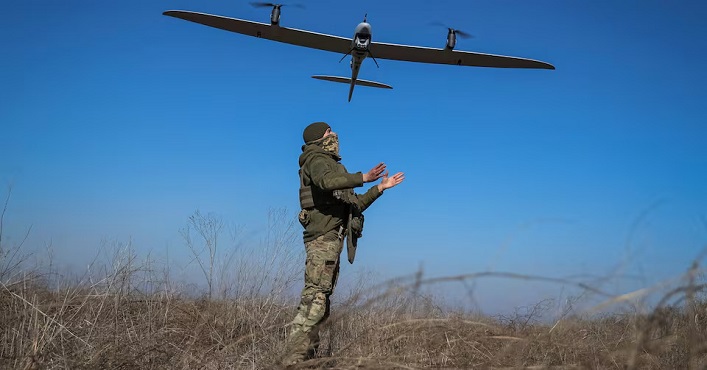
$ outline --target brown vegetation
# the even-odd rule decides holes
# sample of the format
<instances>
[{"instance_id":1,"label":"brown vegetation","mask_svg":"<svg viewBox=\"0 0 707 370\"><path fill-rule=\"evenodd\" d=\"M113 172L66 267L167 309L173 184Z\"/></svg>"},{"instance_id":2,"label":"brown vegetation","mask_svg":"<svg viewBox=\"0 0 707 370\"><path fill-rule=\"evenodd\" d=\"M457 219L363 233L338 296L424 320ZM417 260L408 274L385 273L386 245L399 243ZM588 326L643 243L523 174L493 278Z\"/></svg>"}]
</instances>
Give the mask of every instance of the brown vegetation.
<instances>
[{"instance_id":1,"label":"brown vegetation","mask_svg":"<svg viewBox=\"0 0 707 370\"><path fill-rule=\"evenodd\" d=\"M23 241L9 248L2 243L2 212L0 216L0 369L274 369L284 345L288 322L294 316L296 298L286 295L301 280L301 263L294 264L292 250L297 250L292 224L286 221L285 213L270 213L269 224L281 226L269 230L263 245L254 250L232 248L224 255L217 238L225 225L212 216L195 213L182 233L207 287L199 294L172 281L168 267L159 268L151 258L140 262L130 244L117 247L105 266L92 265L85 275L70 281L48 268L26 268L27 255L20 252ZM323 342L316 357L298 368L345 369L410 369L427 368L450 369L522 368L603 369L707 369L707 306L696 263L678 286L665 294L649 313L632 304L637 292L615 297L584 284L558 279L489 272L424 280L421 273L376 287L359 286L353 293L337 292L333 313L322 333ZM559 316L548 322L546 313L555 304L547 300L503 316L487 317L462 309L451 309L422 290L426 287L453 282L465 283L488 276L566 284L603 299L605 303L590 310L575 310L571 304L563 308ZM596 313L612 306L610 313Z\"/></svg>"},{"instance_id":2,"label":"brown vegetation","mask_svg":"<svg viewBox=\"0 0 707 370\"><path fill-rule=\"evenodd\" d=\"M700 286L686 286L673 291L672 297L685 296L680 306L661 306L650 313L624 312L591 317L569 314L550 324L540 322L539 318L547 308L547 301L514 314L493 318L438 307L432 299L416 290L426 282L418 280L411 284L388 285L377 294L356 295L337 305L325 331L319 357L303 364L312 368L336 368L399 369L432 368L460 369L473 368L700 369L707 365L707 303L693 297ZM42 279L30 277L3 283L0 293L0 368L27 369L224 369L233 368L266 369L273 367L283 347L288 322L294 313L293 301L286 304L276 297L266 295L224 299L191 298L163 289L144 294L134 280L142 269L124 265L98 282L50 289Z\"/></svg>"}]
</instances>

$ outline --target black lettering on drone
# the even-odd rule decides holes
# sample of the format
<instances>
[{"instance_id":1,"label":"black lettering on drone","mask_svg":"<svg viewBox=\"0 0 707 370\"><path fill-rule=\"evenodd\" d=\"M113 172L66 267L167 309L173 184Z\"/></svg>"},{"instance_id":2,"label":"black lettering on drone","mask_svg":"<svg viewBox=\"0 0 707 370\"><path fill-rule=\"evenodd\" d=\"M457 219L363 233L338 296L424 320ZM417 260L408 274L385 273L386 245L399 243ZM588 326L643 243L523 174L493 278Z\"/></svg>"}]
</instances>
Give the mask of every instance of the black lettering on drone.
<instances>
[{"instance_id":1,"label":"black lettering on drone","mask_svg":"<svg viewBox=\"0 0 707 370\"><path fill-rule=\"evenodd\" d=\"M457 63L457 65L461 65L462 64L462 60L460 58Z\"/></svg>"},{"instance_id":2,"label":"black lettering on drone","mask_svg":"<svg viewBox=\"0 0 707 370\"><path fill-rule=\"evenodd\" d=\"M260 38L261 37L261 33L259 30L256 34L256 37Z\"/></svg>"}]
</instances>

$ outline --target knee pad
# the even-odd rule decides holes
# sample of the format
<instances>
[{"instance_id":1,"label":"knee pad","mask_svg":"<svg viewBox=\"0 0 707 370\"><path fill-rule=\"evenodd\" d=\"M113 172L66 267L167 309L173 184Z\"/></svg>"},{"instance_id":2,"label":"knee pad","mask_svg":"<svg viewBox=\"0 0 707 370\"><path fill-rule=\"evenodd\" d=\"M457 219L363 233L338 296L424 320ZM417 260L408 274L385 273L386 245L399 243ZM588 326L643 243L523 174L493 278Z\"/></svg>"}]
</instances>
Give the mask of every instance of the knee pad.
<instances>
[{"instance_id":1,"label":"knee pad","mask_svg":"<svg viewBox=\"0 0 707 370\"><path fill-rule=\"evenodd\" d=\"M309 307L307 317L305 321L304 326L312 327L319 324L326 318L328 311L328 306L329 302L328 298L326 294L321 292L315 293L312 301Z\"/></svg>"}]
</instances>

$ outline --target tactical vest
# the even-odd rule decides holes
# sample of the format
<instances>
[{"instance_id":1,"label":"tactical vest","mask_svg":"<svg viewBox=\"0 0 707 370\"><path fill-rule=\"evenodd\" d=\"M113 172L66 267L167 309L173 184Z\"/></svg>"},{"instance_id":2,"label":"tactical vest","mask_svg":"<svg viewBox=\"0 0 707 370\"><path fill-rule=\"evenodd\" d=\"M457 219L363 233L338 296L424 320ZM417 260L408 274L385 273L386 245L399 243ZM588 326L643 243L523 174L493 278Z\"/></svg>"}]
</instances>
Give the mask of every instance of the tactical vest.
<instances>
[{"instance_id":1,"label":"tactical vest","mask_svg":"<svg viewBox=\"0 0 707 370\"><path fill-rule=\"evenodd\" d=\"M299 170L300 184L299 195L300 205L302 209L311 209L317 206L329 205L338 203L342 202L335 197L333 191L323 191L319 189L316 189L310 185L305 185L302 169Z\"/></svg>"},{"instance_id":2,"label":"tactical vest","mask_svg":"<svg viewBox=\"0 0 707 370\"><path fill-rule=\"evenodd\" d=\"M353 189L344 189L332 191L322 191L318 189L314 190L312 186L305 185L301 167L299 171L300 182L299 197L302 210L300 213L300 221L304 227L307 210L318 206L332 204L346 204L348 207L348 217L344 221L346 225L347 255L349 263L354 263L357 246L357 241L362 235L364 219L363 214L360 210Z\"/></svg>"},{"instance_id":3,"label":"tactical vest","mask_svg":"<svg viewBox=\"0 0 707 370\"><path fill-rule=\"evenodd\" d=\"M316 189L310 185L305 185L302 169L299 170L300 184L299 195L300 205L302 209L310 209L316 206L336 204L346 204L358 207L353 189L343 189L331 191L323 191L319 189Z\"/></svg>"}]
</instances>

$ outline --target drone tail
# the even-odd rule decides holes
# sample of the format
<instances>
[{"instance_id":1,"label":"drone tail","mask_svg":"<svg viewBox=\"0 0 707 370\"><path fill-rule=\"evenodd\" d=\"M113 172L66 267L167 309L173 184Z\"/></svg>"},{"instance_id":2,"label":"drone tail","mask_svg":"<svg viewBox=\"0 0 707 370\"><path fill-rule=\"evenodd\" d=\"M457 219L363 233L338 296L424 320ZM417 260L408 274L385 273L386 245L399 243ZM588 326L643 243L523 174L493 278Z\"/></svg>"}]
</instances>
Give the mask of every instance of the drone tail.
<instances>
[{"instance_id":1,"label":"drone tail","mask_svg":"<svg viewBox=\"0 0 707 370\"><path fill-rule=\"evenodd\" d=\"M366 80L356 79L355 81L355 85L371 87L392 89L392 86L378 82ZM351 78L334 76L315 75L311 78L328 81L351 84Z\"/></svg>"},{"instance_id":2,"label":"drone tail","mask_svg":"<svg viewBox=\"0 0 707 370\"><path fill-rule=\"evenodd\" d=\"M311 78L328 81L335 82L350 84L351 86L349 93L349 102L355 85L371 87L380 88L392 89L392 86L378 82L366 80L357 79L352 82L352 78L333 76L315 75Z\"/></svg>"}]
</instances>

